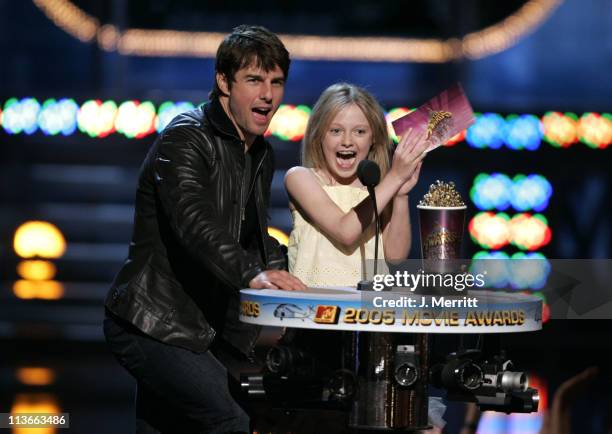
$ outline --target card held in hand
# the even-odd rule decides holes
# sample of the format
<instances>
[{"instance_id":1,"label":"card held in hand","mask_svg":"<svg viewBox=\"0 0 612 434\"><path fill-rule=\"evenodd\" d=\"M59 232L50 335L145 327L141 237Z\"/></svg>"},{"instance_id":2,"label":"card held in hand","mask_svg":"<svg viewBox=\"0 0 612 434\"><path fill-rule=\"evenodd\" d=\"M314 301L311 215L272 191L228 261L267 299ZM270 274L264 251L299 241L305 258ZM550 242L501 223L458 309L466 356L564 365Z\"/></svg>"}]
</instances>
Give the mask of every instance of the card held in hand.
<instances>
[{"instance_id":1,"label":"card held in hand","mask_svg":"<svg viewBox=\"0 0 612 434\"><path fill-rule=\"evenodd\" d=\"M475 122L475 117L471 106L460 84L456 84L431 99L414 111L392 122L395 133L399 138L411 128L415 134L426 132L426 140L430 142L427 152L440 146Z\"/></svg>"}]
</instances>

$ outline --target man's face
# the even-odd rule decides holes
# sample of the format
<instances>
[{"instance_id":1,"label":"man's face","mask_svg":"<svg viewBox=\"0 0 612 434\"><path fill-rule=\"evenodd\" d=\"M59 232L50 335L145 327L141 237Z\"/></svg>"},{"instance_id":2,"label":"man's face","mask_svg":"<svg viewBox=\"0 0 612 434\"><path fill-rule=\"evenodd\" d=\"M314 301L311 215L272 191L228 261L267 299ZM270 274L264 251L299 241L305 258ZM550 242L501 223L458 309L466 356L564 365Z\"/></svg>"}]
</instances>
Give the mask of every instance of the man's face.
<instances>
[{"instance_id":1,"label":"man's face","mask_svg":"<svg viewBox=\"0 0 612 434\"><path fill-rule=\"evenodd\" d=\"M231 88L225 76L217 74L217 81L221 91L225 93L227 97L221 96L220 100L226 112L237 128L241 138L245 140L248 146L252 143L256 136L262 135L268 127L272 118L279 106L284 94L285 75L277 65L273 70L267 72L252 63L250 66L243 68L236 72Z\"/></svg>"}]
</instances>

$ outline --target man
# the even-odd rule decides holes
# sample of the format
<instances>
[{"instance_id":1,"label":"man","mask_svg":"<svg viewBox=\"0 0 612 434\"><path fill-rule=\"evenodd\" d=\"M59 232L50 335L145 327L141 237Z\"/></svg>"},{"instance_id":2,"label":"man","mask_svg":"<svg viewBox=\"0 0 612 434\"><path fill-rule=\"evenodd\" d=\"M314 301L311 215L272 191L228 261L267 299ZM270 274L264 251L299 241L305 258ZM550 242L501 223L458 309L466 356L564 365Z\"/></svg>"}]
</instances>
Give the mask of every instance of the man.
<instances>
[{"instance_id":1,"label":"man","mask_svg":"<svg viewBox=\"0 0 612 434\"><path fill-rule=\"evenodd\" d=\"M246 287L301 290L305 285L284 270L285 260L277 242L267 234L266 210L273 173L272 148L262 137L282 99L290 62L287 50L274 34L259 26L238 26L222 43L217 51L215 82L209 104L176 117L160 135L150 150L141 168L136 199L134 231L127 261L116 277L106 301L105 336L118 361L137 379L137 431L142 432L249 432L249 418L230 395L226 369L210 350L220 348L247 358L252 350L260 329L238 321L239 289ZM179 429L176 421L187 424Z\"/></svg>"}]
</instances>

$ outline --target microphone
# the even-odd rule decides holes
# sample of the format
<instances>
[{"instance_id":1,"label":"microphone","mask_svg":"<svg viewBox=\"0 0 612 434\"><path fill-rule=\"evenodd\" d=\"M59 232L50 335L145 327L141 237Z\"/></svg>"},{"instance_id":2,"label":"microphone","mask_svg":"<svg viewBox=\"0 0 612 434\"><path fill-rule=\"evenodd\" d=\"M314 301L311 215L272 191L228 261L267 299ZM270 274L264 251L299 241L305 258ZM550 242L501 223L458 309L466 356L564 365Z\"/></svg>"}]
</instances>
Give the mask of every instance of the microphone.
<instances>
[{"instance_id":1,"label":"microphone","mask_svg":"<svg viewBox=\"0 0 612 434\"><path fill-rule=\"evenodd\" d=\"M377 163L371 160L363 160L358 164L357 173L358 178L364 186L368 187L368 191L369 190L377 185L380 181L381 174L380 169Z\"/></svg>"},{"instance_id":2,"label":"microphone","mask_svg":"<svg viewBox=\"0 0 612 434\"><path fill-rule=\"evenodd\" d=\"M380 182L381 173L380 168L377 163L371 160L363 160L358 164L357 173L358 178L363 185L367 187L368 192L372 200L375 217L375 241L374 264L373 275L377 274L378 251L380 228L380 221L378 212L374 187ZM373 281L369 281L360 281L357 286L358 290L373 290Z\"/></svg>"}]
</instances>

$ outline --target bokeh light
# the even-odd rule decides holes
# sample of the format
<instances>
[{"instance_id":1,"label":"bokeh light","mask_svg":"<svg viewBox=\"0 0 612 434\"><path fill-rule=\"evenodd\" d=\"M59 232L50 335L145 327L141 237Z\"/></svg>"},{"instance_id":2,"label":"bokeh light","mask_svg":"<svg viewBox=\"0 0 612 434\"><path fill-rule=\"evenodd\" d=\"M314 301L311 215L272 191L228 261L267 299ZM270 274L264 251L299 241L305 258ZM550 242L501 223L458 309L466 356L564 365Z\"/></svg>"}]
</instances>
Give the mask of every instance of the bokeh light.
<instances>
[{"instance_id":1,"label":"bokeh light","mask_svg":"<svg viewBox=\"0 0 612 434\"><path fill-rule=\"evenodd\" d=\"M547 208L551 196L553 191L551 183L546 178L541 175L536 174L532 174L528 176L520 175L516 175L513 179L509 196L512 207L518 211L522 211L533 210L539 212Z\"/></svg>"},{"instance_id":2,"label":"bokeh light","mask_svg":"<svg viewBox=\"0 0 612 434\"><path fill-rule=\"evenodd\" d=\"M482 251L476 253L470 266L470 273L474 275L479 274L483 276L486 287L502 288L508 286L510 277L507 266L506 261L509 257L506 253L501 251L487 252Z\"/></svg>"},{"instance_id":3,"label":"bokeh light","mask_svg":"<svg viewBox=\"0 0 612 434\"><path fill-rule=\"evenodd\" d=\"M38 116L38 125L45 135L56 135L60 133L67 136L75 132L77 125L77 116L79 108L75 101L71 99L62 99L56 102L55 98L44 101L41 111Z\"/></svg>"},{"instance_id":4,"label":"bokeh light","mask_svg":"<svg viewBox=\"0 0 612 434\"><path fill-rule=\"evenodd\" d=\"M310 114L310 108L303 105L296 106L285 104L280 106L273 118L266 132L266 135L274 135L282 140L289 141L297 141L302 139L304 135Z\"/></svg>"},{"instance_id":5,"label":"bokeh light","mask_svg":"<svg viewBox=\"0 0 612 434\"><path fill-rule=\"evenodd\" d=\"M501 213L495 214L489 211L476 214L471 220L468 225L468 229L472 240L483 248L496 250L510 243L522 250L526 250L531 251L536 250L546 245L550 242L552 236L552 232L548 225L547 219L541 214L537 214L531 215L527 213L521 213L516 215L511 218L505 213Z\"/></svg>"},{"instance_id":6,"label":"bokeh light","mask_svg":"<svg viewBox=\"0 0 612 434\"><path fill-rule=\"evenodd\" d=\"M469 223L468 229L473 241L486 249L498 249L508 244L510 236L510 229L508 226L509 216L504 213L495 214L491 212L480 212L473 217Z\"/></svg>"},{"instance_id":7,"label":"bokeh light","mask_svg":"<svg viewBox=\"0 0 612 434\"><path fill-rule=\"evenodd\" d=\"M488 147L494 149L498 149L503 145L506 123L503 117L495 113L487 113L480 115L476 115L476 122L467 129L466 140L469 145L476 148L484 148Z\"/></svg>"},{"instance_id":8,"label":"bokeh light","mask_svg":"<svg viewBox=\"0 0 612 434\"><path fill-rule=\"evenodd\" d=\"M602 115L595 113L585 113L579 120L577 128L577 133L581 141L589 146L589 147L603 149L610 145L612 141L612 115L605 113Z\"/></svg>"},{"instance_id":9,"label":"bokeh light","mask_svg":"<svg viewBox=\"0 0 612 434\"><path fill-rule=\"evenodd\" d=\"M17 280L13 285L13 292L16 297L22 299L32 299L55 300L61 299L64 294L64 287L62 283L54 280L37 281L25 280Z\"/></svg>"},{"instance_id":10,"label":"bokeh light","mask_svg":"<svg viewBox=\"0 0 612 434\"><path fill-rule=\"evenodd\" d=\"M16 395L13 405L9 411L13 414L53 414L62 413L56 397L48 393L20 393ZM16 427L12 429L12 434L55 434L58 430L54 427L42 427L38 428Z\"/></svg>"},{"instance_id":11,"label":"bokeh light","mask_svg":"<svg viewBox=\"0 0 612 434\"><path fill-rule=\"evenodd\" d=\"M41 367L21 367L17 369L15 375L18 381L23 384L29 386L47 386L52 384L55 380L55 371L49 368Z\"/></svg>"},{"instance_id":12,"label":"bokeh light","mask_svg":"<svg viewBox=\"0 0 612 434\"><path fill-rule=\"evenodd\" d=\"M526 175L518 174L511 180L507 174L496 173L490 174L480 173L475 178L470 191L470 198L477 207L482 210L495 210L503 211L511 206L518 211L525 211L532 210L540 212L547 208L553 192L552 184L544 176L537 174Z\"/></svg>"},{"instance_id":13,"label":"bokeh light","mask_svg":"<svg viewBox=\"0 0 612 434\"><path fill-rule=\"evenodd\" d=\"M20 277L27 280L37 280L35 281L49 280L54 278L57 271L55 265L51 262L43 260L22 260L17 266L17 272Z\"/></svg>"},{"instance_id":14,"label":"bokeh light","mask_svg":"<svg viewBox=\"0 0 612 434\"><path fill-rule=\"evenodd\" d=\"M550 242L552 234L546 218L540 214L531 215L527 213L516 214L508 223L510 235L509 241L521 250L536 250L546 245Z\"/></svg>"},{"instance_id":15,"label":"bokeh light","mask_svg":"<svg viewBox=\"0 0 612 434\"><path fill-rule=\"evenodd\" d=\"M539 118L532 115L509 115L506 120L506 131L504 140L508 148L515 150L520 150L524 149L532 151L539 148L543 134L543 128Z\"/></svg>"},{"instance_id":16,"label":"bokeh light","mask_svg":"<svg viewBox=\"0 0 612 434\"><path fill-rule=\"evenodd\" d=\"M509 177L506 174L494 173L490 175L482 173L475 177L473 185L470 191L470 197L476 206L482 210L487 210L496 209L502 211L509 207L511 198L511 191L513 184Z\"/></svg>"},{"instance_id":17,"label":"bokeh light","mask_svg":"<svg viewBox=\"0 0 612 434\"><path fill-rule=\"evenodd\" d=\"M13 243L14 249L17 255L23 258L39 257L44 258L59 258L64 254L66 247L66 242L62 233L56 226L48 222L40 221L29 221L22 224L15 232Z\"/></svg>"},{"instance_id":18,"label":"bokeh light","mask_svg":"<svg viewBox=\"0 0 612 434\"><path fill-rule=\"evenodd\" d=\"M533 252L529 253L519 252L509 256L506 252L500 251L480 251L473 256L473 260L470 266L470 272L473 274L482 274L485 282L485 286L491 288L510 288L516 290L524 290L535 291L541 289L546 283L551 270L551 265L544 255L538 252Z\"/></svg>"},{"instance_id":19,"label":"bokeh light","mask_svg":"<svg viewBox=\"0 0 612 434\"><path fill-rule=\"evenodd\" d=\"M551 265L544 255L538 252L527 253L517 252L511 256L511 260L508 262L511 288L518 290L529 289L533 290L542 288L546 283L551 269Z\"/></svg>"},{"instance_id":20,"label":"bokeh light","mask_svg":"<svg viewBox=\"0 0 612 434\"><path fill-rule=\"evenodd\" d=\"M570 146L577 141L577 118L575 114L571 113L564 114L557 112L548 112L543 116L542 121L544 132L544 137L552 146L565 148Z\"/></svg>"},{"instance_id":21,"label":"bokeh light","mask_svg":"<svg viewBox=\"0 0 612 434\"><path fill-rule=\"evenodd\" d=\"M103 103L99 100L89 100L82 105L77 116L77 123L80 131L87 134L91 137L96 137L100 138L105 137L115 131L115 120L117 113L117 106L115 102L110 100Z\"/></svg>"},{"instance_id":22,"label":"bokeh light","mask_svg":"<svg viewBox=\"0 0 612 434\"><path fill-rule=\"evenodd\" d=\"M40 129L47 135L71 135L78 129L89 136L103 138L116 131L130 138L141 138L156 131L161 132L174 117L195 107L193 103L185 101L177 102L166 101L160 105L157 113L152 102L124 101L119 106L113 101L88 100L80 107L71 99L48 99L41 106L35 98L9 98L0 109L0 124L8 134L31 134ZM576 114L550 111L540 118L534 114L509 115L505 118L497 113L475 113L476 121L471 127L458 133L447 141L444 146L453 146L465 140L471 147L497 149L504 145L512 150L535 150L540 148L542 137L554 147L565 148L580 140L592 149L605 149L612 141L612 116L608 113L585 112L579 119ZM284 104L280 106L265 134L286 141L297 141L302 139L311 110L309 106ZM391 122L415 110L404 107L396 107L385 114L390 138L397 144L398 140Z\"/></svg>"},{"instance_id":23,"label":"bokeh light","mask_svg":"<svg viewBox=\"0 0 612 434\"><path fill-rule=\"evenodd\" d=\"M187 102L183 101L174 103L175 102L169 101L162 103L159 107L155 124L155 128L157 132L160 132L178 115L193 109L195 108L194 104Z\"/></svg>"},{"instance_id":24,"label":"bokeh light","mask_svg":"<svg viewBox=\"0 0 612 434\"><path fill-rule=\"evenodd\" d=\"M155 131L155 123L156 111L154 105L148 101L143 102L133 101L126 101L119 106L115 120L115 130L129 138L141 138Z\"/></svg>"},{"instance_id":25,"label":"bokeh light","mask_svg":"<svg viewBox=\"0 0 612 434\"><path fill-rule=\"evenodd\" d=\"M41 107L38 101L33 98L24 98L20 100L12 98L5 102L3 114L2 124L5 131L10 134L17 134L21 133L32 134L38 129L38 115Z\"/></svg>"}]
</instances>

